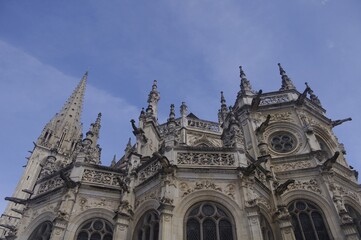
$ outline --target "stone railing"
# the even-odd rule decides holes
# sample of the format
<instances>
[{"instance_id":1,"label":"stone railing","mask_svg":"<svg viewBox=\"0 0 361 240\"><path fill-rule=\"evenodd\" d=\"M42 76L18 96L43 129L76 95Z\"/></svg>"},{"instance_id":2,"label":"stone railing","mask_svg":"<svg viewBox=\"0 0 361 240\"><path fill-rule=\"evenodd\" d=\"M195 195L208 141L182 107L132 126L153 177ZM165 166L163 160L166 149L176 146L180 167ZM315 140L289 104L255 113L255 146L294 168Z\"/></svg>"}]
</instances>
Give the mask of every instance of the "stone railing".
<instances>
[{"instance_id":1,"label":"stone railing","mask_svg":"<svg viewBox=\"0 0 361 240\"><path fill-rule=\"evenodd\" d=\"M262 97L261 99L260 106L275 104L281 103L288 102L290 101L289 96L287 94L284 94L280 95L266 97Z\"/></svg>"},{"instance_id":2,"label":"stone railing","mask_svg":"<svg viewBox=\"0 0 361 240\"><path fill-rule=\"evenodd\" d=\"M42 194L51 191L55 189L63 186L64 184L64 182L60 176L60 173L52 177L48 179L47 179L39 184L39 187L37 191L37 194ZM66 172L65 175L68 176L69 176L70 172Z\"/></svg>"},{"instance_id":3,"label":"stone railing","mask_svg":"<svg viewBox=\"0 0 361 240\"><path fill-rule=\"evenodd\" d=\"M188 119L188 127L208 131L219 133L221 130L218 123L205 121L198 120L192 119Z\"/></svg>"},{"instance_id":4,"label":"stone railing","mask_svg":"<svg viewBox=\"0 0 361 240\"><path fill-rule=\"evenodd\" d=\"M99 185L104 185L108 187L119 188L120 184L119 185L119 180L123 177L119 174L111 172L101 171L93 169L84 169L84 170L81 181L84 182Z\"/></svg>"},{"instance_id":5,"label":"stone railing","mask_svg":"<svg viewBox=\"0 0 361 240\"><path fill-rule=\"evenodd\" d=\"M142 169L138 172L138 177L139 181L143 182L145 180L153 176L157 173L159 172L159 171L162 167L159 161L154 161L154 162L149 164L149 165Z\"/></svg>"},{"instance_id":6,"label":"stone railing","mask_svg":"<svg viewBox=\"0 0 361 240\"><path fill-rule=\"evenodd\" d=\"M179 165L183 165L214 166L235 166L235 157L233 153L212 153L192 152L178 152L177 155L177 164Z\"/></svg>"}]
</instances>

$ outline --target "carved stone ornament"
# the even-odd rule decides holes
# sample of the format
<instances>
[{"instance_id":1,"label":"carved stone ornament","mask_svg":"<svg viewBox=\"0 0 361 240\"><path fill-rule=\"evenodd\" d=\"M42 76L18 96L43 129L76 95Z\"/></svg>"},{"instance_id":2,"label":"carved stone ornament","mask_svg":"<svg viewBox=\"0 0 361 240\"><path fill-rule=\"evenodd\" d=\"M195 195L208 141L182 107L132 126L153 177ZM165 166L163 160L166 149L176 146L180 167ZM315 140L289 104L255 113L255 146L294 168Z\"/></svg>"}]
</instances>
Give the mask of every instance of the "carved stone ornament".
<instances>
[{"instance_id":1,"label":"carved stone ornament","mask_svg":"<svg viewBox=\"0 0 361 240\"><path fill-rule=\"evenodd\" d=\"M178 152L177 155L177 160L178 164L183 165L206 165L227 166L234 166L235 162L235 159L234 154L220 153L202 153L182 152Z\"/></svg>"},{"instance_id":2,"label":"carved stone ornament","mask_svg":"<svg viewBox=\"0 0 361 240\"><path fill-rule=\"evenodd\" d=\"M158 161L154 161L154 162L150 164L146 167L143 169L139 171L138 175L139 181L143 181L153 176L161 170L162 166L160 162Z\"/></svg>"},{"instance_id":3,"label":"carved stone ornament","mask_svg":"<svg viewBox=\"0 0 361 240\"><path fill-rule=\"evenodd\" d=\"M225 129L222 135L223 145L226 147L231 147L244 148L244 136L242 131L237 125L233 124L229 129Z\"/></svg>"},{"instance_id":4,"label":"carved stone ornament","mask_svg":"<svg viewBox=\"0 0 361 240\"><path fill-rule=\"evenodd\" d=\"M289 102L290 100L287 94L283 94L281 95L273 96L261 98L260 106L270 105L272 104L276 104L280 103Z\"/></svg>"},{"instance_id":5,"label":"carved stone ornament","mask_svg":"<svg viewBox=\"0 0 361 240\"><path fill-rule=\"evenodd\" d=\"M151 199L158 200L159 202L160 198L160 191L159 186L157 186L152 189L151 189L145 193L142 194L136 197L135 205L135 209L139 206L144 202Z\"/></svg>"},{"instance_id":6,"label":"carved stone ornament","mask_svg":"<svg viewBox=\"0 0 361 240\"><path fill-rule=\"evenodd\" d=\"M62 178L58 175L41 183L37 193L38 194L46 193L47 192L55 189L64 185L64 180L63 182ZM64 174L67 176L69 176L70 173L69 172Z\"/></svg>"},{"instance_id":7,"label":"carved stone ornament","mask_svg":"<svg viewBox=\"0 0 361 240\"><path fill-rule=\"evenodd\" d=\"M291 122L293 121L292 117L292 113L290 112L281 112L279 113L275 113L271 115L271 122Z\"/></svg>"},{"instance_id":8,"label":"carved stone ornament","mask_svg":"<svg viewBox=\"0 0 361 240\"><path fill-rule=\"evenodd\" d=\"M219 186L211 181L207 180L203 181L195 182L192 187L188 187L190 186L185 182L181 182L179 185L179 189L183 192L182 198L190 193L200 190L213 190L226 193L228 196L234 199L235 191L235 185L233 184L228 184L222 191L222 187Z\"/></svg>"},{"instance_id":9,"label":"carved stone ornament","mask_svg":"<svg viewBox=\"0 0 361 240\"><path fill-rule=\"evenodd\" d=\"M315 179L309 179L311 180L301 181L297 180L293 183L288 186L288 191L297 190L306 190L314 192L318 194L322 194L322 192L320 188L317 180ZM287 193L287 190L286 191Z\"/></svg>"},{"instance_id":10,"label":"carved stone ornament","mask_svg":"<svg viewBox=\"0 0 361 240\"><path fill-rule=\"evenodd\" d=\"M304 169L314 167L315 165L312 161L306 160L308 161L299 161L286 163L278 164L273 166L274 171L279 172L295 170L300 169Z\"/></svg>"},{"instance_id":11,"label":"carved stone ornament","mask_svg":"<svg viewBox=\"0 0 361 240\"><path fill-rule=\"evenodd\" d=\"M113 173L108 172L96 171L98 170L85 169L82 177L82 181L85 182L93 183L111 186L115 186L120 187L119 178L121 178L121 175Z\"/></svg>"}]
</instances>

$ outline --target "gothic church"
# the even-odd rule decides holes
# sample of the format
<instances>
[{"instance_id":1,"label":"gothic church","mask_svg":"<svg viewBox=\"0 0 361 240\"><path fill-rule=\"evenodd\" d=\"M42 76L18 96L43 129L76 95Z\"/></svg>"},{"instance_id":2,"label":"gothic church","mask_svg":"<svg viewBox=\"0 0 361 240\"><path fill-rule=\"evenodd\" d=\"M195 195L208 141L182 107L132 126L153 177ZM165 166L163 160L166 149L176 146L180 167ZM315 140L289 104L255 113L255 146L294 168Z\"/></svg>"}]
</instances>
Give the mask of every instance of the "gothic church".
<instances>
[{"instance_id":1,"label":"gothic church","mask_svg":"<svg viewBox=\"0 0 361 240\"><path fill-rule=\"evenodd\" d=\"M308 85L299 92L295 87L283 68L278 64L282 82L280 90L271 92L254 91L244 72L240 66L240 88L234 106L228 107L222 93L217 122L200 119L195 114L188 112L186 103L180 104L180 114L177 118L174 104L170 105L169 119L164 123L159 123L157 115L160 96L155 80L148 98L148 107L140 112L139 119L129 122L136 139L136 144L128 143L121 159L114 159L110 166L100 165L101 148L97 143L101 126L101 113L84 136L80 119L87 80L87 72L59 113L46 125L36 142L23 175L12 196L5 199L10 202L0 220L0 239L35 240L237 240L296 240L361 239L361 187L357 181L358 173L349 166L345 158L346 152L333 133L333 128L351 119L331 120L327 117L319 99Z\"/></svg>"}]
</instances>

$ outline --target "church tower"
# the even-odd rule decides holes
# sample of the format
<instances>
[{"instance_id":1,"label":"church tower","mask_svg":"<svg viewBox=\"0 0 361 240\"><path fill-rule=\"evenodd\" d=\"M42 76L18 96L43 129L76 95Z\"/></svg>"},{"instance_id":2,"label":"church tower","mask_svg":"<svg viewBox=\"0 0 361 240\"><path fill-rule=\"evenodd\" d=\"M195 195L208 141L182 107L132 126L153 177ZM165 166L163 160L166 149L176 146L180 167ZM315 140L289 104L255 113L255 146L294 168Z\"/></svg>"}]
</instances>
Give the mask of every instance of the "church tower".
<instances>
[{"instance_id":1,"label":"church tower","mask_svg":"<svg viewBox=\"0 0 361 240\"><path fill-rule=\"evenodd\" d=\"M24 213L27 200L33 195L34 187L38 179L49 175L65 166L71 162L75 148L76 148L78 141L82 139L82 125L80 121L82 111L83 101L87 80L88 73L86 72L77 86L62 108L60 112L55 115L45 126L37 141L34 144L34 148L29 158L23 174L14 192L13 196L5 199L10 201L4 213L0 219L0 223L10 226L15 226Z\"/></svg>"}]
</instances>

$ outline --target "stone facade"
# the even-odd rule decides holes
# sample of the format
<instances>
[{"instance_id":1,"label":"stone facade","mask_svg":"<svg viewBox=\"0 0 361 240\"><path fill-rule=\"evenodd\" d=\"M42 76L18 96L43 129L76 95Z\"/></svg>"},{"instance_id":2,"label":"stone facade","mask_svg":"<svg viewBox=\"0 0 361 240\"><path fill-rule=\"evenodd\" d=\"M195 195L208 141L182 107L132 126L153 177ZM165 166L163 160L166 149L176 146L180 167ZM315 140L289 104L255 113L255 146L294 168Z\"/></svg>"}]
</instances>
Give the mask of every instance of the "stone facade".
<instances>
[{"instance_id":1,"label":"stone facade","mask_svg":"<svg viewBox=\"0 0 361 240\"><path fill-rule=\"evenodd\" d=\"M138 121L131 121L136 143L127 145L124 156L118 161L114 160L110 167L100 165L101 148L97 144L101 114L92 125L84 138L78 129L82 99L85 90L86 74L59 114L47 125L35 145L24 174L7 208L0 220L2 239L51 239L103 239L155 240L238 239L270 240L281 239L361 239L361 188L357 181L357 172L348 166L343 145L338 142L332 128L350 119L334 121L327 118L319 100L308 85L302 93L298 92L282 67L279 65L283 84L279 91L267 93L254 92L241 67L241 87L234 105L228 108L223 93L217 122L203 120L188 112L186 103L180 105L180 116L176 119L174 105L170 107L169 117L166 123L159 123L157 118L159 95L155 81L149 94L147 109L141 111ZM71 114L76 117L69 120L69 109L73 109Z\"/></svg>"}]
</instances>

